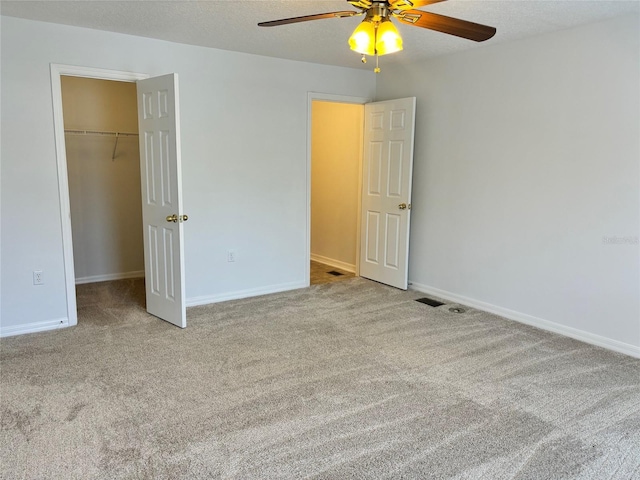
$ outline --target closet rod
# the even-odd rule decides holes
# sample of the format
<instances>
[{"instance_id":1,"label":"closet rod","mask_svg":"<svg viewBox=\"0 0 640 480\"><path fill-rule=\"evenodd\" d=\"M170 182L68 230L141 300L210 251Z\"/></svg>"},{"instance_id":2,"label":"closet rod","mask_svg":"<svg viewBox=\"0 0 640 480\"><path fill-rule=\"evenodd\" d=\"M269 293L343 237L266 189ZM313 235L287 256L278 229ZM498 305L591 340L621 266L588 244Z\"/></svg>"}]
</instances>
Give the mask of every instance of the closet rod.
<instances>
[{"instance_id":1,"label":"closet rod","mask_svg":"<svg viewBox=\"0 0 640 480\"><path fill-rule=\"evenodd\" d=\"M138 136L138 133L118 132L103 131L81 130L69 129L65 129L65 134L80 135L89 135L112 136Z\"/></svg>"}]
</instances>

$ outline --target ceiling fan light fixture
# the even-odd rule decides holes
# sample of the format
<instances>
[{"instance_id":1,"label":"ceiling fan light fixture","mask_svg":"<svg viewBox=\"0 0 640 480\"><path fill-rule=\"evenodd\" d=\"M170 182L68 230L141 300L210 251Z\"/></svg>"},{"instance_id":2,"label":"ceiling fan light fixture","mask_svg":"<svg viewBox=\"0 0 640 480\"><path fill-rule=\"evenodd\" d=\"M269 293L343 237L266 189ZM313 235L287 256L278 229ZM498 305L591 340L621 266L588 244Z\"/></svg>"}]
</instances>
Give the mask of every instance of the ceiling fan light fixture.
<instances>
[{"instance_id":1,"label":"ceiling fan light fixture","mask_svg":"<svg viewBox=\"0 0 640 480\"><path fill-rule=\"evenodd\" d=\"M350 37L348 42L351 49L362 55L362 62L366 64L366 55L376 56L376 64L379 56L394 53L403 50L403 41L396 27L391 21L391 17L395 17L400 23L447 34L478 42L483 42L493 37L496 33L496 28L434 13L422 11L417 8L446 0L346 0L358 10L339 11L301 16L258 23L258 26L269 27L330 18L341 18L365 15L365 19L357 26ZM381 71L377 65L374 72Z\"/></svg>"},{"instance_id":2,"label":"ceiling fan light fixture","mask_svg":"<svg viewBox=\"0 0 640 480\"><path fill-rule=\"evenodd\" d=\"M390 19L386 18L378 25L376 35L376 43L375 47L377 55L384 55L397 52L403 50L403 41L397 29Z\"/></svg>"},{"instance_id":3,"label":"ceiling fan light fixture","mask_svg":"<svg viewBox=\"0 0 640 480\"><path fill-rule=\"evenodd\" d=\"M376 43L376 28L374 24L367 19L364 19L354 31L349 39L349 45L352 51L353 50L364 55L375 55Z\"/></svg>"}]
</instances>

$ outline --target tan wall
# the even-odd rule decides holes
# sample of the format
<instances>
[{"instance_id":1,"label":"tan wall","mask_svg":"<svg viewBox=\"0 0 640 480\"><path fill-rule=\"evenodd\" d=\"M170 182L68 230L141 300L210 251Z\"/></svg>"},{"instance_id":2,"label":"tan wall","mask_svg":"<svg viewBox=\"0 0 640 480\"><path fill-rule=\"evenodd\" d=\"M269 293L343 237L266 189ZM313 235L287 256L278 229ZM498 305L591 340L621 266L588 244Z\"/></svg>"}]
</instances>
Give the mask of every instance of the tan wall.
<instances>
[{"instance_id":1,"label":"tan wall","mask_svg":"<svg viewBox=\"0 0 640 480\"><path fill-rule=\"evenodd\" d=\"M312 144L311 159L312 165L311 198L311 252L312 258L351 270L355 270L357 237L360 161L362 150L362 138L364 109L362 105L356 105L313 101L312 106Z\"/></svg>"},{"instance_id":2,"label":"tan wall","mask_svg":"<svg viewBox=\"0 0 640 480\"><path fill-rule=\"evenodd\" d=\"M96 281L115 276L134 275L144 270L139 154L137 137L119 137L114 159L115 137L89 135L81 136L65 134L71 209L75 272L77 282ZM119 82L62 76L63 109L65 129L137 133L137 122L136 87L134 83Z\"/></svg>"}]
</instances>

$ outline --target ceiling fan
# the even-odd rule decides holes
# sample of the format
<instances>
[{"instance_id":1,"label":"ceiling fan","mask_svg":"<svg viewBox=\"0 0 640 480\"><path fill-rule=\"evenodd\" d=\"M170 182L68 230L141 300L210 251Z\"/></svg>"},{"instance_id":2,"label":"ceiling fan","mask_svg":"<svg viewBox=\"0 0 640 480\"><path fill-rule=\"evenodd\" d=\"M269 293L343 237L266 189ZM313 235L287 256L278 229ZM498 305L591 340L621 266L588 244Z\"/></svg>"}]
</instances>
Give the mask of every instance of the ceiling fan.
<instances>
[{"instance_id":1,"label":"ceiling fan","mask_svg":"<svg viewBox=\"0 0 640 480\"><path fill-rule=\"evenodd\" d=\"M485 41L494 36L496 32L495 28L471 22L415 9L416 8L440 2L444 0L347 0L357 11L352 10L332 12L289 18L258 23L258 26L269 27L322 19L351 17L365 15L364 20L354 31L349 40L350 49L362 54L362 62L366 64L366 55L378 56L396 52L402 50L402 40L397 30L391 21L391 17L395 18L401 23L437 31L479 42ZM377 65L374 71L378 74L380 70Z\"/></svg>"}]
</instances>

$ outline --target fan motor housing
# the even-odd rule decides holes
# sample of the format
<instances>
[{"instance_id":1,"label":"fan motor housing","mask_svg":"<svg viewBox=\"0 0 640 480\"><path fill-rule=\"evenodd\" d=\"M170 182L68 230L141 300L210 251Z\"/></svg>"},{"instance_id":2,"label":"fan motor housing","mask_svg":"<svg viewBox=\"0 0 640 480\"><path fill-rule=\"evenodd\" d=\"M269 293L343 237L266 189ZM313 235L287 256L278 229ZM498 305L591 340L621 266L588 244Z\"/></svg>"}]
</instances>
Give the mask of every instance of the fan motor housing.
<instances>
[{"instance_id":1,"label":"fan motor housing","mask_svg":"<svg viewBox=\"0 0 640 480\"><path fill-rule=\"evenodd\" d=\"M388 16L389 12L387 2L373 2L373 4L367 11L366 15L366 19L372 22L378 23Z\"/></svg>"}]
</instances>

